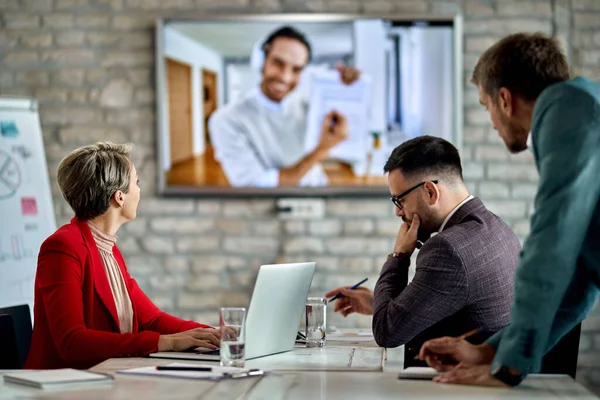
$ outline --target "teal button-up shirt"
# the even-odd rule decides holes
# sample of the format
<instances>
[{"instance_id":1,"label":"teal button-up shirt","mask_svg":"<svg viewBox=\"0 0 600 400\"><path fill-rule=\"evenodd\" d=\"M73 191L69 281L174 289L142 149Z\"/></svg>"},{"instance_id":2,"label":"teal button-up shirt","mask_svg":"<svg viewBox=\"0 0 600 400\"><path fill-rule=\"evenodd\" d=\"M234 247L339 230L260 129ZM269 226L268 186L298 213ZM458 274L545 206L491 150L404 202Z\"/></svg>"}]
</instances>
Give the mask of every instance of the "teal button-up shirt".
<instances>
[{"instance_id":1,"label":"teal button-up shirt","mask_svg":"<svg viewBox=\"0 0 600 400\"><path fill-rule=\"evenodd\" d=\"M535 161L540 177L538 190L535 199L535 212L532 218L530 235L525 241L515 279L515 298L511 312L510 325L489 339L488 343L497 349L491 370L501 365L516 369L524 374L540 371L543 355L556 344L558 340L586 317L597 301L600 289L600 84L579 77L549 87L541 93L534 108L531 131Z\"/></svg>"}]
</instances>

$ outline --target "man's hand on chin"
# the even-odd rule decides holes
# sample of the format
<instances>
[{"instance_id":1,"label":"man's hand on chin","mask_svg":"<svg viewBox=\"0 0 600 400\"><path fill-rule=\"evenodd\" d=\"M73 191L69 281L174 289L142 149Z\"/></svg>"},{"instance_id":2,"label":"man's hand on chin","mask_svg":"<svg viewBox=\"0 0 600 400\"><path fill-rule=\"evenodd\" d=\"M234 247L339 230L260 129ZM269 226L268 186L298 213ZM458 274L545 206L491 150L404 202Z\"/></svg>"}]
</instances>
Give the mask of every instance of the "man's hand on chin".
<instances>
[{"instance_id":1,"label":"man's hand on chin","mask_svg":"<svg viewBox=\"0 0 600 400\"><path fill-rule=\"evenodd\" d=\"M458 384L480 386L501 387L508 388L509 386L492 376L490 372L490 364L484 364L467 367L464 367L460 364L450 370L441 374L433 379L433 381L439 383Z\"/></svg>"},{"instance_id":2,"label":"man's hand on chin","mask_svg":"<svg viewBox=\"0 0 600 400\"><path fill-rule=\"evenodd\" d=\"M414 214L411 223L406 222L401 225L400 229L395 242L394 248L394 252L403 253L409 256L413 253L416 247L417 241L418 232L420 224L420 218L418 214Z\"/></svg>"}]
</instances>

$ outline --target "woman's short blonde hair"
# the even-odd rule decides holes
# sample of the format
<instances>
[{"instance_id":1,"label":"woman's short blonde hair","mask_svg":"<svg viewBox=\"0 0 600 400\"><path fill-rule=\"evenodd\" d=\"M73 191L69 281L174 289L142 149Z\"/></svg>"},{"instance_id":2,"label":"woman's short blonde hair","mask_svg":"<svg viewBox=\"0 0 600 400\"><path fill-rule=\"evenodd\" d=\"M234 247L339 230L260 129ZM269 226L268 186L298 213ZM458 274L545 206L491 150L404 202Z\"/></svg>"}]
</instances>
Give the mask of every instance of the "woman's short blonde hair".
<instances>
[{"instance_id":1,"label":"woman's short blonde hair","mask_svg":"<svg viewBox=\"0 0 600 400\"><path fill-rule=\"evenodd\" d=\"M130 154L133 148L133 144L117 144L110 142L99 142L94 144L78 148L63 158L58 167L57 180L63 196L75 213L76 217L82 220L89 220L105 213L110 208L110 200L116 191L128 192L132 164L130 158Z\"/></svg>"}]
</instances>

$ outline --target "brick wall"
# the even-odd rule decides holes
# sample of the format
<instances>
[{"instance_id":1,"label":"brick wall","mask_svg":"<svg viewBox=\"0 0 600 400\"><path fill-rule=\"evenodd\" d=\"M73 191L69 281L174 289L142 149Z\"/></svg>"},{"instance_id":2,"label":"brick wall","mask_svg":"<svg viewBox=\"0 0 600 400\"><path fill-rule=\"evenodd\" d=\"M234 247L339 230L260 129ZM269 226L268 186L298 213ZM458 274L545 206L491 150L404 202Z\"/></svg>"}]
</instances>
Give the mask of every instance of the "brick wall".
<instances>
[{"instance_id":1,"label":"brick wall","mask_svg":"<svg viewBox=\"0 0 600 400\"><path fill-rule=\"evenodd\" d=\"M520 30L556 33L567 49L574 71L600 80L600 0L549 0L541 1L483 0L443 1L399 0L0 0L0 95L24 95L38 98L58 223L66 222L72 214L57 191L55 175L58 162L72 148L102 139L134 142L137 148L133 158L140 172L143 195L137 219L120 230L119 243L134 277L160 307L181 316L215 324L217 308L222 305L237 305L247 303L258 266L262 263L315 259L319 266L312 290L315 295L335 286L352 283L367 275L374 286L382 260L391 248L398 224L388 199L351 200L337 199L328 201L326 218L322 221L280 221L273 216L274 200L163 199L156 196L153 21L157 17L189 17L191 13L216 12L316 12L453 13L462 11L464 17L465 122L463 159L467 186L522 237L527 236L537 176L530 154L509 155L491 126L484 110L479 106L476 90L467 81L478 55L502 35ZM579 380L600 385L600 311L586 320L581 341ZM331 323L340 326L370 326L370 319L354 317L345 320L332 316Z\"/></svg>"}]
</instances>

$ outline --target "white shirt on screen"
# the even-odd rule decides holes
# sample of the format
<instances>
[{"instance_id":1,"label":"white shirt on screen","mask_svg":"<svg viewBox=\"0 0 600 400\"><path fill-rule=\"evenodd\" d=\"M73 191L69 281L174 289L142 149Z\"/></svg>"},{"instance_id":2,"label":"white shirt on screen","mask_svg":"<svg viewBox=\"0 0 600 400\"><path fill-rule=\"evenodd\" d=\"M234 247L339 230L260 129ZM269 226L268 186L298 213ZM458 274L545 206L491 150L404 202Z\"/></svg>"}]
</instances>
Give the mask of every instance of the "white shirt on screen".
<instances>
[{"instance_id":1,"label":"white shirt on screen","mask_svg":"<svg viewBox=\"0 0 600 400\"><path fill-rule=\"evenodd\" d=\"M276 187L279 183L279 170L294 165L306 156L304 149L307 115L307 105L298 99L289 96L279 103L274 102L266 97L260 89L256 89L239 101L215 110L209 121L209 130L216 160L219 162L230 184L235 187ZM323 186L327 184L327 178L320 164L314 166L300 181L298 186Z\"/></svg>"}]
</instances>

